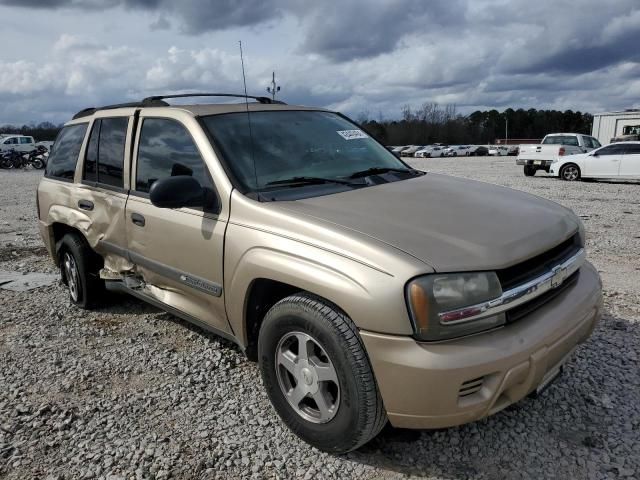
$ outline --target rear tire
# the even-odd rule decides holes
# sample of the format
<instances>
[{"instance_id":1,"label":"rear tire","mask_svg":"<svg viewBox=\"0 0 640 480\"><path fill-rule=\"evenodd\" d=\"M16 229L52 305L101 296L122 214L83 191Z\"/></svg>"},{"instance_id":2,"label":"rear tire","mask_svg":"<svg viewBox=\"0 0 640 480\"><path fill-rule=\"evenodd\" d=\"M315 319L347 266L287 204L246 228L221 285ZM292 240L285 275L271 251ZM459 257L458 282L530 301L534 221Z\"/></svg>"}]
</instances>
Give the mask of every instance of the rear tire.
<instances>
[{"instance_id":1,"label":"rear tire","mask_svg":"<svg viewBox=\"0 0 640 480\"><path fill-rule=\"evenodd\" d=\"M299 293L283 299L270 309L261 326L258 343L259 361L264 386L276 411L285 424L304 441L325 452L343 453L356 449L376 436L386 423L387 419L371 366L355 325L343 312L333 305L311 294Z\"/></svg>"},{"instance_id":2,"label":"rear tire","mask_svg":"<svg viewBox=\"0 0 640 480\"><path fill-rule=\"evenodd\" d=\"M529 165L525 165L524 168L524 175L530 177L530 176L534 176L537 170L535 167Z\"/></svg>"},{"instance_id":3,"label":"rear tire","mask_svg":"<svg viewBox=\"0 0 640 480\"><path fill-rule=\"evenodd\" d=\"M571 163L564 165L561 169L559 173L560 178L566 181L575 181L580 180L581 174L580 168L576 164Z\"/></svg>"},{"instance_id":4,"label":"rear tire","mask_svg":"<svg viewBox=\"0 0 640 480\"><path fill-rule=\"evenodd\" d=\"M96 306L100 297L104 292L104 282L99 277L99 271L102 266L102 258L94 252L83 237L78 234L68 233L57 243L57 251L63 283L69 287L69 298L72 303L84 309L91 309Z\"/></svg>"}]
</instances>

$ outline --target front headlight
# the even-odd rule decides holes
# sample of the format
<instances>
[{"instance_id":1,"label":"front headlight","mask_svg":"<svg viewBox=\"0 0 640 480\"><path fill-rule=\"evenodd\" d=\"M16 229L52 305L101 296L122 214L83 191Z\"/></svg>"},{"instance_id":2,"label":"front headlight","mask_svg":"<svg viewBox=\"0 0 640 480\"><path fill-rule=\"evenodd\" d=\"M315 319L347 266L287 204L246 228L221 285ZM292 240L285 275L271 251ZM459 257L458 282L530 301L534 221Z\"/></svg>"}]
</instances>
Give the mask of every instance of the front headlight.
<instances>
[{"instance_id":1,"label":"front headlight","mask_svg":"<svg viewBox=\"0 0 640 480\"><path fill-rule=\"evenodd\" d=\"M407 284L406 293L408 306L414 326L415 334L418 339L427 341L440 340L466 335L502 325L505 321L504 313L486 317L482 316L485 303L498 298L502 295L502 288L495 272L473 272L471 273L445 274L435 274L416 278Z\"/></svg>"}]
</instances>

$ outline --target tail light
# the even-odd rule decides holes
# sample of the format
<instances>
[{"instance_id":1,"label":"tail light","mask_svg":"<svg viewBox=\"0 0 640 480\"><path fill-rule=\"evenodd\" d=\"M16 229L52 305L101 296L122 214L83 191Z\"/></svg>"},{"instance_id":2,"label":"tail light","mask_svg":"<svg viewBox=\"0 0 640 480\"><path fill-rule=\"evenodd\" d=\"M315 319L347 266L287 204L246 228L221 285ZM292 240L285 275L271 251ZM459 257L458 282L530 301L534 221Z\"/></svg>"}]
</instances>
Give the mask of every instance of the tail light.
<instances>
[{"instance_id":1,"label":"tail light","mask_svg":"<svg viewBox=\"0 0 640 480\"><path fill-rule=\"evenodd\" d=\"M559 150L559 156L564 156L565 154L565 149L564 147L560 147Z\"/></svg>"}]
</instances>

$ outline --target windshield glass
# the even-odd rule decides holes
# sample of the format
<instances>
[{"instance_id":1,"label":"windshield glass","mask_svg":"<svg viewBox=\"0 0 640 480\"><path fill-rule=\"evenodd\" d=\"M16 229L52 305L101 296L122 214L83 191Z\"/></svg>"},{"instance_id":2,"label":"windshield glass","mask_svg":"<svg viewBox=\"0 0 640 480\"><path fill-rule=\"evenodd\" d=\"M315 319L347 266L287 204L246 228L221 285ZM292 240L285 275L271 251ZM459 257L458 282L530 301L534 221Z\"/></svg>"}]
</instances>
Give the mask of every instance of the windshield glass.
<instances>
[{"instance_id":1,"label":"windshield glass","mask_svg":"<svg viewBox=\"0 0 640 480\"><path fill-rule=\"evenodd\" d=\"M318 111L261 111L250 113L251 136L250 137L247 113L232 113L203 117L203 121L236 178L246 190L257 191L277 182L297 177L312 177L330 179L348 178L353 173L373 168L410 169L405 164L352 123L336 114Z\"/></svg>"}]
</instances>

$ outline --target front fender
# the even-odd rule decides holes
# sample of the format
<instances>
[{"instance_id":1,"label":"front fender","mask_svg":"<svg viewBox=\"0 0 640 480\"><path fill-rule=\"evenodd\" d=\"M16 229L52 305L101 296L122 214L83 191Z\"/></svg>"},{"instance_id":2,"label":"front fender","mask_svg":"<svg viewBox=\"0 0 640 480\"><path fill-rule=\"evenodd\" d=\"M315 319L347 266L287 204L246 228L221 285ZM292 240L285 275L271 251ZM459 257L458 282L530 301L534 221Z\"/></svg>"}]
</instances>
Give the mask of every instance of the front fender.
<instances>
[{"instance_id":1,"label":"front fender","mask_svg":"<svg viewBox=\"0 0 640 480\"><path fill-rule=\"evenodd\" d=\"M225 298L229 320L237 338L247 345L247 335L245 324L248 295L252 284L257 279L268 279L284 283L317 295L337 305L353 320L357 327L379 332L410 335L412 330L404 298L404 285L408 277L394 275L332 252L293 240L235 225L229 225L225 255Z\"/></svg>"}]
</instances>

